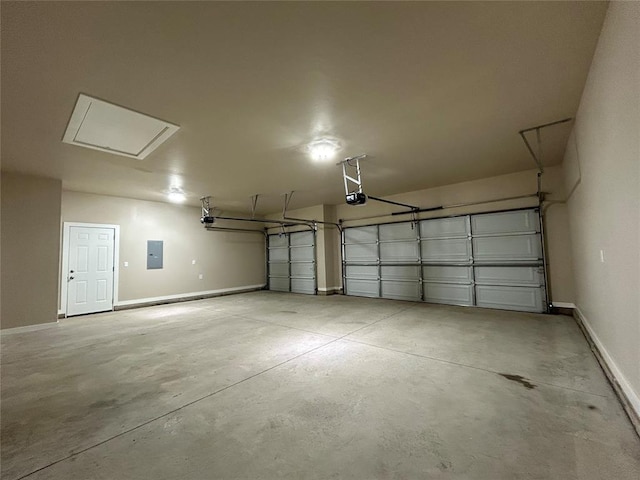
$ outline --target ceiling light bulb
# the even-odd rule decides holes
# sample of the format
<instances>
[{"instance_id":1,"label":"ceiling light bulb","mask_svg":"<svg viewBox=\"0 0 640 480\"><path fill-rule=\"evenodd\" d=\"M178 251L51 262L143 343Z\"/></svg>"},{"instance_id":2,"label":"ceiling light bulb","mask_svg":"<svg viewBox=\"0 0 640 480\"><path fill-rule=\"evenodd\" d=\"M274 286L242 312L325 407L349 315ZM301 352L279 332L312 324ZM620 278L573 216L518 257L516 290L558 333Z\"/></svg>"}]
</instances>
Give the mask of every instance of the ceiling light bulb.
<instances>
[{"instance_id":1,"label":"ceiling light bulb","mask_svg":"<svg viewBox=\"0 0 640 480\"><path fill-rule=\"evenodd\" d=\"M328 140L321 140L311 143L309 147L309 151L311 158L315 161L322 161L331 160L335 155L337 151L337 146L335 143Z\"/></svg>"},{"instance_id":2,"label":"ceiling light bulb","mask_svg":"<svg viewBox=\"0 0 640 480\"><path fill-rule=\"evenodd\" d=\"M186 197L183 191L177 188L173 188L168 191L167 197L170 202L177 203L181 203L185 201Z\"/></svg>"}]
</instances>

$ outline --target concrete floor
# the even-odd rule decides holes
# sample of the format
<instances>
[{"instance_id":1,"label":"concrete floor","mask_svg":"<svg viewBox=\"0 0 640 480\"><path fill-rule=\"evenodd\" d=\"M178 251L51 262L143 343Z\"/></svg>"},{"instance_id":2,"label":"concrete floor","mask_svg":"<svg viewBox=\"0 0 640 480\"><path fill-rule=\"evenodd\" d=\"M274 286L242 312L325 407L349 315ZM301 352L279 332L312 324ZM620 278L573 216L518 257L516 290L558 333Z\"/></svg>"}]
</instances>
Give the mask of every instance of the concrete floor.
<instances>
[{"instance_id":1,"label":"concrete floor","mask_svg":"<svg viewBox=\"0 0 640 480\"><path fill-rule=\"evenodd\" d=\"M340 478L363 479L595 479L638 480L640 476L640 442L572 318L339 296L323 297L257 292L193 302L66 319L50 329L2 336L2 479L275 479Z\"/></svg>"}]
</instances>

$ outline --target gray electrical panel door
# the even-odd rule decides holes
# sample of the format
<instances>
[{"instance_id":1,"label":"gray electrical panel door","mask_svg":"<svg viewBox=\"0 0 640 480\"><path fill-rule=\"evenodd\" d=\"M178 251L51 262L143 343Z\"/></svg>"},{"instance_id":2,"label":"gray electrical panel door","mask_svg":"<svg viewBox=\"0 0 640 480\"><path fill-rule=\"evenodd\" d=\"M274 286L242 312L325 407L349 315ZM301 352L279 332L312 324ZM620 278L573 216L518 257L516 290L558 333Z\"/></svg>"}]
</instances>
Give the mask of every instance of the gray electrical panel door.
<instances>
[{"instance_id":1,"label":"gray electrical panel door","mask_svg":"<svg viewBox=\"0 0 640 480\"><path fill-rule=\"evenodd\" d=\"M538 312L546 311L545 279L542 256L542 239L537 208L510 211L360 227L345 228L343 239L343 282L345 293L350 295L408 300L422 300L426 302Z\"/></svg>"},{"instance_id":2,"label":"gray electrical panel door","mask_svg":"<svg viewBox=\"0 0 640 480\"><path fill-rule=\"evenodd\" d=\"M151 240L147 240L147 269L163 269L163 241Z\"/></svg>"},{"instance_id":3,"label":"gray electrical panel door","mask_svg":"<svg viewBox=\"0 0 640 480\"><path fill-rule=\"evenodd\" d=\"M269 279L268 286L269 290L288 292L310 294L316 294L315 232L308 231L268 236L268 257Z\"/></svg>"}]
</instances>

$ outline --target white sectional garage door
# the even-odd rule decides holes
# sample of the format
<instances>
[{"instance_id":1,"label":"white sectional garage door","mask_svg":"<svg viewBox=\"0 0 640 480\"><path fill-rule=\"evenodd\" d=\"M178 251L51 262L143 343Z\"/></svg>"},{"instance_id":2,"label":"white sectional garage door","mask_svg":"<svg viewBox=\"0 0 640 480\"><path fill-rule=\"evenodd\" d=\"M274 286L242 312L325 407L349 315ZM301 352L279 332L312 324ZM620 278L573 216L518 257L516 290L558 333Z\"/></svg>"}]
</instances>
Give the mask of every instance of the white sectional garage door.
<instances>
[{"instance_id":1,"label":"white sectional garage door","mask_svg":"<svg viewBox=\"0 0 640 480\"><path fill-rule=\"evenodd\" d=\"M315 232L308 231L277 235L268 235L268 244L269 290L309 294L316 294L315 237Z\"/></svg>"},{"instance_id":2,"label":"white sectional garage door","mask_svg":"<svg viewBox=\"0 0 640 480\"><path fill-rule=\"evenodd\" d=\"M346 295L350 295L410 300L536 312L546 311L545 280L540 226L537 208L522 210L472 215L360 227L345 228L343 240L343 283Z\"/></svg>"}]
</instances>

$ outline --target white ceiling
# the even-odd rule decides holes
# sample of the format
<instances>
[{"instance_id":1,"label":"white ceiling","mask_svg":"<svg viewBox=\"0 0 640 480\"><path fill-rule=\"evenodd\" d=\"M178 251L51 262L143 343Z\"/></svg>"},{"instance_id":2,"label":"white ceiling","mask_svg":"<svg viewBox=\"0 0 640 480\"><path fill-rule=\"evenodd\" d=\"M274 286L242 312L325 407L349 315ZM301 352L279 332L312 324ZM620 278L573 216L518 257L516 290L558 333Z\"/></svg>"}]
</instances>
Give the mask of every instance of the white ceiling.
<instances>
[{"instance_id":1,"label":"white ceiling","mask_svg":"<svg viewBox=\"0 0 640 480\"><path fill-rule=\"evenodd\" d=\"M343 202L341 171L334 162L312 163L304 146L321 136L337 137L343 147L339 157L369 153L363 172L366 193L379 196L530 169L535 167L517 133L521 129L575 115L606 9L604 2L499 2L495 3L377 2L41 2L1 2L2 52L2 169L60 178L65 189L163 201L163 192L173 183L181 183L195 206L200 196L213 194L216 205L231 209L249 209L251 195L260 194L259 212L279 210L282 192L297 191L293 207ZM61 140L77 98L82 92L179 125L181 130L143 161L64 144ZM545 165L560 163L571 125L567 124L543 132Z\"/></svg>"}]
</instances>

